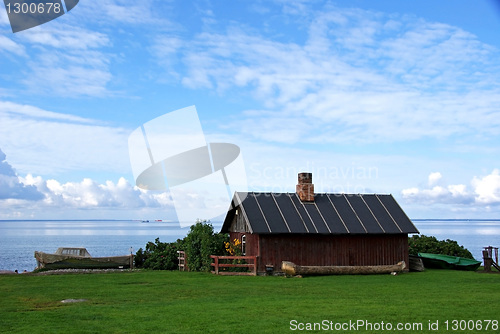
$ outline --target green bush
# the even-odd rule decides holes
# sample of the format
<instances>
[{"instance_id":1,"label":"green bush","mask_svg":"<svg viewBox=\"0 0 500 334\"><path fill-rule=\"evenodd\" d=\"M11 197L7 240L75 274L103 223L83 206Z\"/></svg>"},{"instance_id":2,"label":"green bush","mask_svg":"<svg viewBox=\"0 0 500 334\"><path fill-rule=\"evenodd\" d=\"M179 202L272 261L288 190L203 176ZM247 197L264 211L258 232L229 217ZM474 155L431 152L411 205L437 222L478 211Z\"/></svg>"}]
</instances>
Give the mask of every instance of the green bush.
<instances>
[{"instance_id":1,"label":"green bush","mask_svg":"<svg viewBox=\"0 0 500 334\"><path fill-rule=\"evenodd\" d=\"M155 242L148 242L144 251L141 247L137 252L134 258L136 267L141 268L157 270L174 270L178 269L178 255L177 251L185 251L187 265L190 271L209 271L211 268L211 260L210 255L225 255L225 242L229 239L227 234L214 233L212 225L206 221L198 221L192 225L188 234L184 239L179 239L175 242L169 243L160 242L159 238L155 238Z\"/></svg>"},{"instance_id":2,"label":"green bush","mask_svg":"<svg viewBox=\"0 0 500 334\"><path fill-rule=\"evenodd\" d=\"M136 268L143 268L146 257L146 255L143 251L141 247L136 253L134 257L134 263Z\"/></svg>"},{"instance_id":3,"label":"green bush","mask_svg":"<svg viewBox=\"0 0 500 334\"><path fill-rule=\"evenodd\" d=\"M136 267L141 268L157 270L174 270L178 268L177 250L182 250L182 240L177 240L176 242L168 243L160 242L160 238L156 238L154 243L152 242L148 242L144 251L140 248L136 253L134 258Z\"/></svg>"},{"instance_id":4,"label":"green bush","mask_svg":"<svg viewBox=\"0 0 500 334\"><path fill-rule=\"evenodd\" d=\"M425 253L441 254L461 257L473 259L471 252L453 240L448 239L439 241L433 236L418 235L414 235L408 239L409 243L409 255L416 255L420 252Z\"/></svg>"},{"instance_id":5,"label":"green bush","mask_svg":"<svg viewBox=\"0 0 500 334\"><path fill-rule=\"evenodd\" d=\"M187 264L190 271L211 271L211 260L210 255L225 255L225 243L228 239L227 234L214 233L212 225L206 221L197 221L196 224L192 225L188 234L184 239L184 244L187 260Z\"/></svg>"}]
</instances>

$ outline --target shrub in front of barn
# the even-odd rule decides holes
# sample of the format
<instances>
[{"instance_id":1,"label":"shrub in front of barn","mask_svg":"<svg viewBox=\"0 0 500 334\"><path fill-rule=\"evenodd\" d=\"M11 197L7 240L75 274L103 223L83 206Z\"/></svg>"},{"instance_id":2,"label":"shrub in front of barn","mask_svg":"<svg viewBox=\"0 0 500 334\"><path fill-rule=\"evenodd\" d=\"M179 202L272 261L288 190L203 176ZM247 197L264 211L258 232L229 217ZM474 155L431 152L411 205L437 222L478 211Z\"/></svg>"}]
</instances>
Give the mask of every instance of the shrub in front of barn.
<instances>
[{"instance_id":1,"label":"shrub in front of barn","mask_svg":"<svg viewBox=\"0 0 500 334\"><path fill-rule=\"evenodd\" d=\"M455 256L473 259L473 257L470 251L457 243L458 242L450 239L444 240L437 240L437 238L433 236L418 235L414 235L410 238L408 238L409 246L409 254L416 255L420 252L421 253L443 254L446 255Z\"/></svg>"},{"instance_id":2,"label":"shrub in front of barn","mask_svg":"<svg viewBox=\"0 0 500 334\"><path fill-rule=\"evenodd\" d=\"M188 234L183 240L184 250L186 253L188 267L190 271L211 271L211 260L210 255L227 255L225 249L225 244L228 240L228 234L214 233L213 227L208 221L197 221L196 224L192 225Z\"/></svg>"}]
</instances>

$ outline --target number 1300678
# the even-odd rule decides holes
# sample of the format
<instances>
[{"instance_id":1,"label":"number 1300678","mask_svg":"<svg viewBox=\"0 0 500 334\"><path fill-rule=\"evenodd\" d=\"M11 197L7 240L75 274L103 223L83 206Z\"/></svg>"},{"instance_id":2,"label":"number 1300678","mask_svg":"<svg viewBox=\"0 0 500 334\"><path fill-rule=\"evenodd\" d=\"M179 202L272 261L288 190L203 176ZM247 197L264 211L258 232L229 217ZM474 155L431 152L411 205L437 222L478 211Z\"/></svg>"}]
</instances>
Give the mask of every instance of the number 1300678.
<instances>
[{"instance_id":1,"label":"number 1300678","mask_svg":"<svg viewBox=\"0 0 500 334\"><path fill-rule=\"evenodd\" d=\"M446 331L458 331L458 330L462 331L466 330L473 331L486 331L490 330L497 331L499 328L499 321L497 320L446 320L444 322Z\"/></svg>"},{"instance_id":2,"label":"number 1300678","mask_svg":"<svg viewBox=\"0 0 500 334\"><path fill-rule=\"evenodd\" d=\"M8 14L12 13L17 14L21 13L24 14L35 14L54 13L58 14L63 10L60 3L54 3L50 2L42 3L22 3L17 2L11 3L6 4L6 9Z\"/></svg>"}]
</instances>

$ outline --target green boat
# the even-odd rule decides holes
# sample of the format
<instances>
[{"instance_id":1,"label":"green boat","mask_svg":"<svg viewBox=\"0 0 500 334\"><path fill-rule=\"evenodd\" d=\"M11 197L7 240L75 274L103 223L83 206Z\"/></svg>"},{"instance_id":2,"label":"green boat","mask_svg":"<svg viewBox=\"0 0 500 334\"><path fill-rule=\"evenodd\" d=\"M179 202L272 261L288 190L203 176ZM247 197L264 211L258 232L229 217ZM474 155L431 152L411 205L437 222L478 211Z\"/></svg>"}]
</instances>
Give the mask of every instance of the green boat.
<instances>
[{"instance_id":1,"label":"green boat","mask_svg":"<svg viewBox=\"0 0 500 334\"><path fill-rule=\"evenodd\" d=\"M478 269L481 264L481 261L460 257L458 257L440 254L422 253L418 253L418 255L422 260L426 268L445 269L452 269L459 270L474 271Z\"/></svg>"}]
</instances>

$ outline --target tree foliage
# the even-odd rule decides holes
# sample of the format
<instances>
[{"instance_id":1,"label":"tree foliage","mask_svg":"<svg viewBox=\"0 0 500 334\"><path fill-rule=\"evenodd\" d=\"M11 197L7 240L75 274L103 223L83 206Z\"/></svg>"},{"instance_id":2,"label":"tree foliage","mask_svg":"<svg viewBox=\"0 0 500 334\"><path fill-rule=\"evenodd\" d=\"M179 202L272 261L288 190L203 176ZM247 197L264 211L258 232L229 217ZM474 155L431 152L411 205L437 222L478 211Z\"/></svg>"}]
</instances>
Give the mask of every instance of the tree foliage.
<instances>
[{"instance_id":1,"label":"tree foliage","mask_svg":"<svg viewBox=\"0 0 500 334\"><path fill-rule=\"evenodd\" d=\"M178 239L176 242L167 243L161 242L159 238L155 238L155 242L147 242L144 252L141 247L137 252L134 259L136 267L157 270L173 270L178 268L178 256L177 251L182 249L183 240Z\"/></svg>"},{"instance_id":2,"label":"tree foliage","mask_svg":"<svg viewBox=\"0 0 500 334\"><path fill-rule=\"evenodd\" d=\"M214 233L213 226L205 221L199 221L190 227L190 231L184 240L184 244L186 253L189 270L194 271L209 271L211 268L211 260L210 255L224 255L225 250L224 243L228 238L227 234Z\"/></svg>"},{"instance_id":3,"label":"tree foliage","mask_svg":"<svg viewBox=\"0 0 500 334\"><path fill-rule=\"evenodd\" d=\"M408 239L409 243L409 254L416 255L420 252L425 253L441 254L461 257L473 259L471 252L453 240L448 239L439 241L436 237L432 236L418 235L414 235Z\"/></svg>"},{"instance_id":4,"label":"tree foliage","mask_svg":"<svg viewBox=\"0 0 500 334\"><path fill-rule=\"evenodd\" d=\"M141 268L157 270L174 270L178 269L178 255L177 251L185 251L188 268L192 271L209 271L211 268L210 264L211 260L210 255L224 255L225 247L225 242L229 239L227 234L214 233L213 227L209 222L200 220L190 227L190 230L185 238L179 239L175 242L167 243L160 242L159 238L155 238L155 242L148 242L144 250L141 248L137 251L134 259L136 267Z\"/></svg>"}]
</instances>

